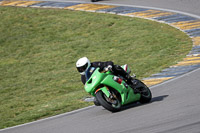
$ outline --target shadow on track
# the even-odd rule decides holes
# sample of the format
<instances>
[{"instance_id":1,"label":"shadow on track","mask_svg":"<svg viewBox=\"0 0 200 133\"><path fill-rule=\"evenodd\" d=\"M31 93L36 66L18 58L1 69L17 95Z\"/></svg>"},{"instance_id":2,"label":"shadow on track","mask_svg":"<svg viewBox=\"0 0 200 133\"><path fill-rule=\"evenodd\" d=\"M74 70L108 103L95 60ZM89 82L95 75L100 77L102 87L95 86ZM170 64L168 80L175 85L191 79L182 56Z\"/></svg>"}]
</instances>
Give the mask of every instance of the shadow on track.
<instances>
[{"instance_id":1,"label":"shadow on track","mask_svg":"<svg viewBox=\"0 0 200 133\"><path fill-rule=\"evenodd\" d=\"M138 107L143 105L147 105L146 104L142 104L138 102L137 103L133 103L123 106L121 110L119 111L123 111L134 107ZM151 103L163 101L165 98L169 96L170 95L165 95L161 96L153 97L150 103L146 103L149 104Z\"/></svg>"},{"instance_id":2,"label":"shadow on track","mask_svg":"<svg viewBox=\"0 0 200 133\"><path fill-rule=\"evenodd\" d=\"M170 95L162 95L164 96L159 96L152 98L151 102L150 103L162 101L167 97Z\"/></svg>"},{"instance_id":3,"label":"shadow on track","mask_svg":"<svg viewBox=\"0 0 200 133\"><path fill-rule=\"evenodd\" d=\"M95 2L102 1L110 1L108 0L91 0L91 2Z\"/></svg>"}]
</instances>

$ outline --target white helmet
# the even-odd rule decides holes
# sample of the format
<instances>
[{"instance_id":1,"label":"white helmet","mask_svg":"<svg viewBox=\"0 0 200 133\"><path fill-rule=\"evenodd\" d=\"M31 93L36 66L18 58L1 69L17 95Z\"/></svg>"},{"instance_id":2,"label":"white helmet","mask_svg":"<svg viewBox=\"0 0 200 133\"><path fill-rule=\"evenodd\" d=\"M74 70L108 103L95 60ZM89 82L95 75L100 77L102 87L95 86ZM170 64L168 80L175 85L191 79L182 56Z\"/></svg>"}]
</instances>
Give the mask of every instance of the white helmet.
<instances>
[{"instance_id":1,"label":"white helmet","mask_svg":"<svg viewBox=\"0 0 200 133\"><path fill-rule=\"evenodd\" d=\"M76 67L78 71L79 71L81 75L85 75L85 71L91 66L91 64L88 58L87 57L83 57L79 59L76 63Z\"/></svg>"}]
</instances>

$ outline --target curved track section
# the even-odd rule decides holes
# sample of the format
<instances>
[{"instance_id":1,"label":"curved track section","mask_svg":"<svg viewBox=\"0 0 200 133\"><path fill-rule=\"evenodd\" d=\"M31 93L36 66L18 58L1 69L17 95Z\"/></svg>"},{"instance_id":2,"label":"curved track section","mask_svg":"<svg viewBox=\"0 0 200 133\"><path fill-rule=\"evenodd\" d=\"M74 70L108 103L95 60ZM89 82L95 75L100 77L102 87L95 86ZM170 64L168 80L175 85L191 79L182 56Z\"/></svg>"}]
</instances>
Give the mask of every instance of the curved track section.
<instances>
[{"instance_id":1,"label":"curved track section","mask_svg":"<svg viewBox=\"0 0 200 133\"><path fill-rule=\"evenodd\" d=\"M200 73L200 69L196 70L178 78L172 80L151 88L153 96L152 102L150 104L142 105L138 104L125 107L125 109L120 112L116 113L112 113L106 110L101 107L92 107L84 109L80 111L64 114L63 115L24 125L17 127L1 131L3 133L95 133L160 133L199 133L200 129L200 103L199 105L200 97L199 85Z\"/></svg>"},{"instance_id":2,"label":"curved track section","mask_svg":"<svg viewBox=\"0 0 200 133\"><path fill-rule=\"evenodd\" d=\"M118 4L133 5L142 6L153 7L165 9L180 11L189 13L194 14L200 16L200 1L198 0L103 0L98 2L105 3L113 3ZM85 1L87 0L83 0Z\"/></svg>"},{"instance_id":3,"label":"curved track section","mask_svg":"<svg viewBox=\"0 0 200 133\"><path fill-rule=\"evenodd\" d=\"M198 69L200 63L199 59L200 51L200 21L198 17L185 15L175 12L167 12L162 10L131 6L135 2L145 2L145 0L135 0L137 1L125 0L122 2L119 0L114 0L118 4L129 4L130 6L108 5L96 5L78 2L49 2L31 1L5 2L0 0L0 6L18 6L29 7L27 6L35 7L60 8L98 12L114 13L120 15L124 15L134 17L139 17L164 22L181 30L188 34L194 41L194 45L193 49L183 61L178 63L177 65L167 69L158 74L152 75L153 78L145 80L154 80L155 83L149 85L155 85L149 89L152 89L153 98L151 103L145 105L135 104L127 106L121 112L115 113L111 113L101 107L97 107L93 106L79 110L38 121L10 128L2 130L0 132L5 133L66 133L66 132L73 133L88 133L92 132L101 133L123 133L133 133L131 132L140 133L172 133L176 132L187 133L189 132L196 133L200 132L200 103L199 105L200 97L199 83L200 75L200 69ZM159 3L161 9L163 5L171 5L171 8L180 6L170 2L170 0L159 0L157 4L154 0L149 1L154 7ZM99 2L109 3L114 2L114 1L103 1ZM166 79L162 81L155 80L161 78L161 77ZM195 10L188 5L190 11ZM176 0L172 2L181 2L181 0ZM197 0L197 3L193 1L195 6L199 3ZM160 83L167 79L168 81ZM193 14L199 15L198 12ZM159 85L154 84L161 83Z\"/></svg>"}]
</instances>

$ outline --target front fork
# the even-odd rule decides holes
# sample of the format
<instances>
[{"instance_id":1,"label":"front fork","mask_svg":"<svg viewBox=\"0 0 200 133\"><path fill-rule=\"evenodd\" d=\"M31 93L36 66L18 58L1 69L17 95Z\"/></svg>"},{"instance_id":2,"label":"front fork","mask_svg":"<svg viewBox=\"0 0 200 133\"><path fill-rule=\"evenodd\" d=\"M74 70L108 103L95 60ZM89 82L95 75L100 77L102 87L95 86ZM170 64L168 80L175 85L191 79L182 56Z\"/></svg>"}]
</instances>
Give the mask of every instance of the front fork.
<instances>
[{"instance_id":1,"label":"front fork","mask_svg":"<svg viewBox=\"0 0 200 133\"><path fill-rule=\"evenodd\" d=\"M105 87L100 88L95 91L95 95L98 91L102 91L109 99L111 95L111 94L108 88L109 87L103 86Z\"/></svg>"},{"instance_id":2,"label":"front fork","mask_svg":"<svg viewBox=\"0 0 200 133\"><path fill-rule=\"evenodd\" d=\"M113 92L112 94L107 86L103 86L105 87L100 88L95 91L95 95L98 91L102 91L106 96L105 99L112 104L117 104L117 101L115 101L119 99L117 97Z\"/></svg>"}]
</instances>

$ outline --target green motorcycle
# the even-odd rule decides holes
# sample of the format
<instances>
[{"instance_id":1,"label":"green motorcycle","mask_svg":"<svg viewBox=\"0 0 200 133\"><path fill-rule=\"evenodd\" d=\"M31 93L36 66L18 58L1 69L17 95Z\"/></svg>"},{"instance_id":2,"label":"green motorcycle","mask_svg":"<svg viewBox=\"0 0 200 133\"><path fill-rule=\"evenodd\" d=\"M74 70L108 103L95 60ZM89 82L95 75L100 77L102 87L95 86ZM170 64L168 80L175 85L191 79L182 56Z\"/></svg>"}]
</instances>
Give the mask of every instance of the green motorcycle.
<instances>
[{"instance_id":1,"label":"green motorcycle","mask_svg":"<svg viewBox=\"0 0 200 133\"><path fill-rule=\"evenodd\" d=\"M144 83L137 79L135 79L136 84L134 89L128 84L125 81L122 77L114 75L111 70L101 71L100 72L100 68L96 68L92 67L86 71L86 78L87 82L86 82L84 87L86 91L90 94L95 97L99 104L105 108L106 109L112 112L116 112L120 110L124 104L125 105L126 105L130 103L137 102L143 103L147 103L151 101L152 95L150 90ZM128 67L128 70L126 65L122 66L126 72L130 73L130 69ZM135 91L134 90L137 90L137 94Z\"/></svg>"}]
</instances>

